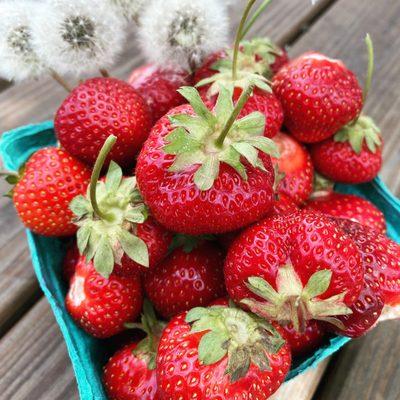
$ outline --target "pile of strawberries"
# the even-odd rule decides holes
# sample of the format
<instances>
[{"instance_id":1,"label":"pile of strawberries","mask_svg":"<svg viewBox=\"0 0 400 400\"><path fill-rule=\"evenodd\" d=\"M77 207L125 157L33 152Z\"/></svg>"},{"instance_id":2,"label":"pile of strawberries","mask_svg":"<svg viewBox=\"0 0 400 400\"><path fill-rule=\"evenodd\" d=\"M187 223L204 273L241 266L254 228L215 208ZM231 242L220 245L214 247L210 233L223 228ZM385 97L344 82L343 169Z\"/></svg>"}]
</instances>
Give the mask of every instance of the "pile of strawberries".
<instances>
[{"instance_id":1,"label":"pile of strawberries","mask_svg":"<svg viewBox=\"0 0 400 400\"><path fill-rule=\"evenodd\" d=\"M90 79L76 87L63 102L55 115L55 130L60 146L42 149L33 154L20 173L12 194L15 207L23 223L36 234L58 237L75 236L65 258L63 272L68 288L65 308L80 327L98 339L113 337L125 344L104 367L104 384L110 400L267 399L280 387L290 369L292 358L307 356L334 334L357 338L375 326L384 308L400 303L400 247L386 236L384 214L366 199L333 192L333 182L357 184L376 178L382 163L382 134L371 118L362 113L374 68L371 56L366 87L363 92L355 75L340 61L312 51L290 61L286 52L264 37L243 42L240 28L233 48L211 54L194 73L150 65L134 70L129 83L106 77ZM125 330L133 330L127 345ZM367 43L372 56L372 44L368 36ZM137 329L143 330L147 336L138 336Z\"/></svg>"}]
</instances>

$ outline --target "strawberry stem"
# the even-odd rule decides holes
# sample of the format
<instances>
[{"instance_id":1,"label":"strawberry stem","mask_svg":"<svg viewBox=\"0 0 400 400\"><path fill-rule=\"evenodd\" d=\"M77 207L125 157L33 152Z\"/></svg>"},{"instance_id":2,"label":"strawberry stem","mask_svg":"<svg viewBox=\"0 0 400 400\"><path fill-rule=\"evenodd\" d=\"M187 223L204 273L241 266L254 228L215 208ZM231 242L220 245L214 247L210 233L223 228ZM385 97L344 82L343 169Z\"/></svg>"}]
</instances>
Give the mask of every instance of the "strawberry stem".
<instances>
[{"instance_id":1,"label":"strawberry stem","mask_svg":"<svg viewBox=\"0 0 400 400\"><path fill-rule=\"evenodd\" d=\"M215 143L217 147L221 148L225 139L229 132L233 124L236 120L241 111L251 95L253 91L253 85L249 85L246 90L243 91L232 113L224 127L220 135L217 139Z\"/></svg>"},{"instance_id":2,"label":"strawberry stem","mask_svg":"<svg viewBox=\"0 0 400 400\"><path fill-rule=\"evenodd\" d=\"M240 40L244 40L243 39L247 34L259 17L264 11L269 4L270 4L272 0L265 0L261 5L255 12L246 25L241 34Z\"/></svg>"},{"instance_id":3,"label":"strawberry stem","mask_svg":"<svg viewBox=\"0 0 400 400\"><path fill-rule=\"evenodd\" d=\"M235 39L234 52L233 58L232 75L233 81L236 81L237 77L237 66L240 44L240 43L242 36L242 32L245 26L245 24L252 8L256 2L258 0L249 0L239 25L239 27L237 31Z\"/></svg>"},{"instance_id":4,"label":"strawberry stem","mask_svg":"<svg viewBox=\"0 0 400 400\"><path fill-rule=\"evenodd\" d=\"M52 69L50 69L49 72L50 76L68 92L70 92L72 91L72 87L55 71Z\"/></svg>"},{"instance_id":5,"label":"strawberry stem","mask_svg":"<svg viewBox=\"0 0 400 400\"><path fill-rule=\"evenodd\" d=\"M363 99L365 105L370 89L374 72L374 48L372 40L370 35L368 33L365 38L365 42L367 47L368 53L368 63L367 76L364 88L363 95Z\"/></svg>"},{"instance_id":6,"label":"strawberry stem","mask_svg":"<svg viewBox=\"0 0 400 400\"><path fill-rule=\"evenodd\" d=\"M109 216L101 211L98 205L96 195L97 183L99 179L102 168L107 157L115 143L117 139L115 135L110 135L105 142L102 147L100 151L94 166L91 178L90 185L90 199L94 212L100 219L105 220L110 220Z\"/></svg>"}]
</instances>

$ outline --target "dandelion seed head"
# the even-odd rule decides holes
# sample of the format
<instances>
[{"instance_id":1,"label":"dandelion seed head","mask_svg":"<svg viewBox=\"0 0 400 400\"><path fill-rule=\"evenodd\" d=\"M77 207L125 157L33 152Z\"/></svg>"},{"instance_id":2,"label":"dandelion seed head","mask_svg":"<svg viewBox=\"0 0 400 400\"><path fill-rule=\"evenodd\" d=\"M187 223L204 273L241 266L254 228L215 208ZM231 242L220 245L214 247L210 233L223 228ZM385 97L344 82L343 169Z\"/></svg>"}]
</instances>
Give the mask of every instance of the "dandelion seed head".
<instances>
[{"instance_id":1,"label":"dandelion seed head","mask_svg":"<svg viewBox=\"0 0 400 400\"><path fill-rule=\"evenodd\" d=\"M125 34L125 20L115 9L111 8L107 0L75 0L71 1L65 0L51 0L46 3L46 12L34 19L32 31L34 45L37 52L50 67L60 74L71 74L78 75L93 72L101 68L107 68L113 64L122 50Z\"/></svg>"},{"instance_id":2,"label":"dandelion seed head","mask_svg":"<svg viewBox=\"0 0 400 400\"><path fill-rule=\"evenodd\" d=\"M140 21L139 36L143 52L149 60L162 66L169 65L177 65L186 69L192 69L200 64L205 56L226 46L228 39L229 25L226 5L222 2L213 0L154 0L144 11Z\"/></svg>"},{"instance_id":3,"label":"dandelion seed head","mask_svg":"<svg viewBox=\"0 0 400 400\"><path fill-rule=\"evenodd\" d=\"M37 3L26 1L5 1L0 3L0 13L1 17L0 30L0 74L4 79L19 81L29 78L34 78L38 77L45 71L44 67L34 49L32 43L31 23L32 15L38 11L39 7Z\"/></svg>"}]
</instances>

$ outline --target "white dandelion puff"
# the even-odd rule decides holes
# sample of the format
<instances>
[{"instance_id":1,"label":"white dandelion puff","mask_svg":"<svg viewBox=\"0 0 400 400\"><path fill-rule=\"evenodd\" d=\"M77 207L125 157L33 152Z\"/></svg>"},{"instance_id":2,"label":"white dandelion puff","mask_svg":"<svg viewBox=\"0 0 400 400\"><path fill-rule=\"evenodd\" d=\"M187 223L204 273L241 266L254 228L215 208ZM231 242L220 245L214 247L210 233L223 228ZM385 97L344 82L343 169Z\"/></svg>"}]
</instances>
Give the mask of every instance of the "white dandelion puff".
<instances>
[{"instance_id":1,"label":"white dandelion puff","mask_svg":"<svg viewBox=\"0 0 400 400\"><path fill-rule=\"evenodd\" d=\"M140 20L140 27L138 32L143 52L149 60L162 66L170 64L192 70L201 63L205 56L226 46L228 42L229 23L226 5L222 2L214 0L154 0L144 11Z\"/></svg>"},{"instance_id":2,"label":"white dandelion puff","mask_svg":"<svg viewBox=\"0 0 400 400\"><path fill-rule=\"evenodd\" d=\"M125 37L125 22L121 14L117 13L105 0L51 0L46 3L46 12L37 15L32 24L32 38L37 53L46 63L49 67L61 74L70 74L79 75L83 73L89 73L99 69L107 68L113 64L122 50Z\"/></svg>"},{"instance_id":3,"label":"white dandelion puff","mask_svg":"<svg viewBox=\"0 0 400 400\"><path fill-rule=\"evenodd\" d=\"M40 7L37 3L29 1L5 1L0 3L0 76L8 80L21 81L30 78L36 78L43 74L46 70L35 51L32 45L32 40L31 23L32 15L37 12Z\"/></svg>"},{"instance_id":4,"label":"white dandelion puff","mask_svg":"<svg viewBox=\"0 0 400 400\"><path fill-rule=\"evenodd\" d=\"M138 21L139 17L145 6L150 0L110 0L110 3L116 7L123 15L128 21Z\"/></svg>"}]
</instances>

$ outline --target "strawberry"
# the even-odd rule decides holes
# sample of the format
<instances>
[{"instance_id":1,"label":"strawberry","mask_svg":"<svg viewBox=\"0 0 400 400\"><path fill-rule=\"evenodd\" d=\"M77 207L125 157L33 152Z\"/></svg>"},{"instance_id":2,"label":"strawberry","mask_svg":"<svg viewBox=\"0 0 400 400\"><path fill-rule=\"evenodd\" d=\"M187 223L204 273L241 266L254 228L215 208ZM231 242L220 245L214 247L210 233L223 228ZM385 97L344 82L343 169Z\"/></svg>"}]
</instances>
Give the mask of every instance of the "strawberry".
<instances>
[{"instance_id":1,"label":"strawberry","mask_svg":"<svg viewBox=\"0 0 400 400\"><path fill-rule=\"evenodd\" d=\"M49 147L38 150L32 155L26 164L20 175L15 177L17 182L12 192L13 201L17 212L22 222L27 228L36 233L45 236L57 237L74 235L77 229L72 220L73 215L68 206L73 198L86 192L90 178L90 171L86 166L62 149Z\"/></svg>"},{"instance_id":2,"label":"strawberry","mask_svg":"<svg viewBox=\"0 0 400 400\"><path fill-rule=\"evenodd\" d=\"M346 67L342 61L329 58L322 54L310 52L302 55L284 66L273 78L273 91L282 104L285 117L285 125L293 136L301 142L310 143L318 142L330 137L347 124L357 118L361 111L363 103L362 91L355 75Z\"/></svg>"},{"instance_id":3,"label":"strawberry","mask_svg":"<svg viewBox=\"0 0 400 400\"><path fill-rule=\"evenodd\" d=\"M384 234L386 231L386 224L384 215L376 206L367 200L355 195L332 192L320 192L312 197L305 205L304 209L318 211L332 216L333 217L349 219L357 222L363 225L368 226L376 231Z\"/></svg>"},{"instance_id":4,"label":"strawberry","mask_svg":"<svg viewBox=\"0 0 400 400\"><path fill-rule=\"evenodd\" d=\"M210 242L203 242L196 248L188 252L181 248L176 249L162 262L153 270L148 272L144 276L144 286L148 297L154 305L159 314L166 318L169 318L182 312L198 306L206 306L213 300L224 295L225 291L223 273L223 268L224 256L221 250L214 244Z\"/></svg>"},{"instance_id":5,"label":"strawberry","mask_svg":"<svg viewBox=\"0 0 400 400\"><path fill-rule=\"evenodd\" d=\"M368 182L374 179L378 174L382 166L382 141L379 129L375 124L371 118L362 115L357 120L356 124L347 126L342 129L332 138L327 139L320 143L313 144L310 149L313 162L317 171L323 175L336 182L352 184L356 184Z\"/></svg>"},{"instance_id":6,"label":"strawberry","mask_svg":"<svg viewBox=\"0 0 400 400\"><path fill-rule=\"evenodd\" d=\"M375 326L384 308L384 294L382 291L380 281L377 276L377 270L376 261L371 256L373 253L378 254L374 251L374 247L368 244L368 239L365 233L365 228L361 225L353 221L341 219L335 219L340 228L344 231L351 235L359 249L362 259L365 274L364 277L364 286L356 302L351 306L352 314L339 317L345 328L340 329L336 329L336 333L354 338L362 336Z\"/></svg>"},{"instance_id":7,"label":"strawberry","mask_svg":"<svg viewBox=\"0 0 400 400\"><path fill-rule=\"evenodd\" d=\"M244 14L235 41L234 49L226 51L226 56L211 67L216 69L210 76L197 82L195 86L200 87L200 92L203 98L215 105L216 96L220 91L221 86L228 88L233 94L235 103L242 93L250 84L256 87L252 95L247 101L238 117L244 117L254 112L259 112L264 115L266 120L264 136L272 139L279 131L283 122L283 112L280 103L272 92L268 78L272 74L270 65L276 63L276 58L285 54L268 39L255 39L250 42L240 42L244 35L243 24L248 18L248 8ZM210 60L207 60L205 69L198 71L197 78L207 75L210 65ZM223 53L218 53L210 58L214 59Z\"/></svg>"},{"instance_id":8,"label":"strawberry","mask_svg":"<svg viewBox=\"0 0 400 400\"><path fill-rule=\"evenodd\" d=\"M55 131L62 146L71 154L89 165L93 165L102 146L109 135L113 134L120 139L110 155L111 159L125 167L133 165L135 157L147 137L151 127L151 117L147 105L140 95L128 83L112 78L94 78L86 81L78 86L68 95L57 112L55 118Z\"/></svg>"},{"instance_id":9,"label":"strawberry","mask_svg":"<svg viewBox=\"0 0 400 400\"><path fill-rule=\"evenodd\" d=\"M278 133L273 139L278 146L280 154L280 158L272 160L274 165L276 165L279 172L283 177L278 186L278 192L286 195L292 198L296 204L301 204L310 197L313 187L314 168L308 151L299 143L291 137L283 133Z\"/></svg>"},{"instance_id":10,"label":"strawberry","mask_svg":"<svg viewBox=\"0 0 400 400\"><path fill-rule=\"evenodd\" d=\"M159 399L157 392L156 369L156 355L160 337L165 324L157 321L154 311L149 303L145 301L141 324L132 324L137 328L144 330L147 335L143 340L126 345L112 356L104 367L103 380L104 384L109 400L154 400Z\"/></svg>"},{"instance_id":11,"label":"strawberry","mask_svg":"<svg viewBox=\"0 0 400 400\"><path fill-rule=\"evenodd\" d=\"M78 248L76 244L76 242L73 242L68 248L64 257L63 263L62 266L62 273L63 277L66 282L70 282L70 281L73 276L74 275L76 266L80 257L79 249Z\"/></svg>"},{"instance_id":12,"label":"strawberry","mask_svg":"<svg viewBox=\"0 0 400 400\"><path fill-rule=\"evenodd\" d=\"M296 331L291 323L282 327L284 331L284 337L288 344L291 350L293 357L300 357L309 354L320 347L326 337L326 332L324 328L320 322L311 320L307 322L304 333L300 333Z\"/></svg>"},{"instance_id":13,"label":"strawberry","mask_svg":"<svg viewBox=\"0 0 400 400\"><path fill-rule=\"evenodd\" d=\"M384 235L378 233L374 230L368 227L349 220L337 220L336 222L351 236L358 247L360 251L364 266L371 285L378 283L386 305L395 306L400 304L400 246L396 243ZM371 282L371 277L375 278L375 282Z\"/></svg>"},{"instance_id":14,"label":"strawberry","mask_svg":"<svg viewBox=\"0 0 400 400\"><path fill-rule=\"evenodd\" d=\"M382 165L382 149L383 145L380 130L371 118L365 115L361 115L361 110L356 119L338 131L333 138L329 138L321 143L314 144L311 148L311 153L316 170L327 177L337 182L356 184L368 182L375 178L378 174ZM363 94L363 99L365 104L371 86L374 69L374 52L372 40L368 34L365 40L367 46L369 59L367 77Z\"/></svg>"},{"instance_id":15,"label":"strawberry","mask_svg":"<svg viewBox=\"0 0 400 400\"><path fill-rule=\"evenodd\" d=\"M276 199L273 207L270 213L270 216L275 215L285 215L290 214L299 210L297 206L291 198L283 194L279 194ZM234 232L229 232L218 236L218 241L224 249L228 250L232 244L235 239L240 235L242 231L232 231Z\"/></svg>"},{"instance_id":16,"label":"strawberry","mask_svg":"<svg viewBox=\"0 0 400 400\"><path fill-rule=\"evenodd\" d=\"M169 230L191 235L212 234L232 231L248 225L265 216L273 206L273 190L274 174L269 154L278 157L278 152L273 141L263 136L265 121L265 117L257 111L239 120L237 116L251 93L251 87L242 93L238 103L234 107L230 91L222 87L216 107L211 111L207 108L194 88L181 88L180 93L186 97L191 104L179 107L171 111L155 125L138 158L136 169L137 182L144 200L154 217Z\"/></svg>"},{"instance_id":17,"label":"strawberry","mask_svg":"<svg viewBox=\"0 0 400 400\"><path fill-rule=\"evenodd\" d=\"M154 123L171 109L185 103L185 99L181 96L177 90L183 86L190 86L192 83L192 78L190 74L183 70L178 70L170 68L161 69L154 65L150 64L138 68L133 71L128 81L131 85L143 98L147 103L151 112Z\"/></svg>"},{"instance_id":18,"label":"strawberry","mask_svg":"<svg viewBox=\"0 0 400 400\"><path fill-rule=\"evenodd\" d=\"M66 299L66 306L67 310L77 324L81 327L88 333L97 338L107 338L122 332L125 328L124 324L137 318L141 310L143 298L139 275L127 278L119 277L113 274L109 278L105 278L96 271L92 262L86 262L85 257L81 257L76 265L75 272L71 280L69 289Z\"/></svg>"},{"instance_id":19,"label":"strawberry","mask_svg":"<svg viewBox=\"0 0 400 400\"><path fill-rule=\"evenodd\" d=\"M206 308L196 308L187 313L181 314L172 319L165 329L161 338L157 358L157 379L162 400L171 400L208 399L212 400L239 399L268 399L282 384L289 370L291 361L290 351L281 336L281 328L271 324L241 310L226 305Z\"/></svg>"},{"instance_id":20,"label":"strawberry","mask_svg":"<svg viewBox=\"0 0 400 400\"><path fill-rule=\"evenodd\" d=\"M350 314L349 307L356 301L362 289L364 274L358 249L350 237L339 229L335 222L322 215L301 211L290 215L270 217L247 229L234 243L228 253L225 263L225 280L229 296L237 303L248 307L254 312L265 318L277 321L282 324L292 323L296 331L304 332L307 322L312 319L325 321L343 327L337 316Z\"/></svg>"},{"instance_id":21,"label":"strawberry","mask_svg":"<svg viewBox=\"0 0 400 400\"><path fill-rule=\"evenodd\" d=\"M110 136L106 141L100 153L92 174L90 190L86 196L78 196L71 203L71 208L76 216L76 223L79 227L77 235L77 243L81 254L86 256L88 261L93 260L95 269L107 279L114 270L117 275L129 276L147 268L152 268L166 256L173 236L148 215L148 211L136 187L136 177L124 177L121 168L112 160L106 178L97 181L104 161L116 140L116 136Z\"/></svg>"}]
</instances>

